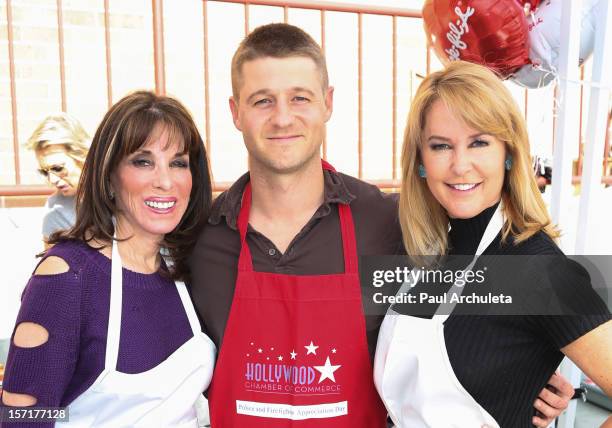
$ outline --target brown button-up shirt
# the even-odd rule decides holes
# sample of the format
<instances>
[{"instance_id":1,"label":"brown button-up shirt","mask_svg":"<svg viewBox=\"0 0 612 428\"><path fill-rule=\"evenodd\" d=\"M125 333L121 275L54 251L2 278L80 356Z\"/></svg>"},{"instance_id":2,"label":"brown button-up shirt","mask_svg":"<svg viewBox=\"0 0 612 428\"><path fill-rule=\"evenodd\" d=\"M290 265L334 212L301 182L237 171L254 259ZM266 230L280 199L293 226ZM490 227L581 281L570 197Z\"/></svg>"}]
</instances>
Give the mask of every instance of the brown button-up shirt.
<instances>
[{"instance_id":1,"label":"brown button-up shirt","mask_svg":"<svg viewBox=\"0 0 612 428\"><path fill-rule=\"evenodd\" d=\"M345 272L337 203L350 204L355 226L358 256L398 254L403 251L397 208L397 195L384 194L376 187L355 178L336 172L324 171L324 201L309 221L290 243L285 253L281 253L269 239L249 226L246 239L252 255L254 271L296 275L332 274ZM234 293L240 249L240 241L237 223L243 190L249 179L248 172L216 199L209 222L202 232L192 254L190 291L205 331L220 349ZM370 356L374 354L378 330L382 317L366 316L366 327Z\"/></svg>"}]
</instances>

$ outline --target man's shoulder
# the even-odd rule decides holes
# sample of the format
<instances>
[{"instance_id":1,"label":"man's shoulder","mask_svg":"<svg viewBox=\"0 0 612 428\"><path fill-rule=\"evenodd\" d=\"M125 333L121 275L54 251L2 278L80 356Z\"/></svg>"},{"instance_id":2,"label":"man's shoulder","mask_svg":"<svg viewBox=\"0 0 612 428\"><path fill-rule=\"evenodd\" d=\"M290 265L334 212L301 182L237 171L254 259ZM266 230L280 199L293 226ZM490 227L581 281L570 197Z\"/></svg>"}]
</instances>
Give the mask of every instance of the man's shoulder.
<instances>
[{"instance_id":1,"label":"man's shoulder","mask_svg":"<svg viewBox=\"0 0 612 428\"><path fill-rule=\"evenodd\" d=\"M209 218L209 223L216 224L220 222L221 212L223 207L226 202L228 193L229 190L225 190L214 198L211 208L211 214Z\"/></svg>"},{"instance_id":2,"label":"man's shoulder","mask_svg":"<svg viewBox=\"0 0 612 428\"><path fill-rule=\"evenodd\" d=\"M206 222L200 232L200 238L203 234L208 238L212 235L216 236L220 234L224 236L229 235L238 234L237 223L238 212L234 213L235 209L232 208L233 203L228 200L227 191L224 191L214 199L211 210L211 214Z\"/></svg>"},{"instance_id":3,"label":"man's shoulder","mask_svg":"<svg viewBox=\"0 0 612 428\"><path fill-rule=\"evenodd\" d=\"M355 177L342 173L338 173L350 193L355 197L351 205L360 206L374 203L379 204L378 208L385 208L393 210L397 210L399 194L395 193L385 193L380 188L373 184L364 181Z\"/></svg>"},{"instance_id":4,"label":"man's shoulder","mask_svg":"<svg viewBox=\"0 0 612 428\"><path fill-rule=\"evenodd\" d=\"M403 254L403 247L398 215L398 195L381 191L377 186L348 175L339 174L350 194L354 197L350 203L351 211L353 215L358 245L359 255L390 254Z\"/></svg>"},{"instance_id":5,"label":"man's shoulder","mask_svg":"<svg viewBox=\"0 0 612 428\"><path fill-rule=\"evenodd\" d=\"M241 203L242 193L246 184L249 180L249 173L247 172L232 184L230 188L218 195L213 202L210 215L208 221L209 225L218 225L225 222L231 229L236 229L236 223Z\"/></svg>"}]
</instances>

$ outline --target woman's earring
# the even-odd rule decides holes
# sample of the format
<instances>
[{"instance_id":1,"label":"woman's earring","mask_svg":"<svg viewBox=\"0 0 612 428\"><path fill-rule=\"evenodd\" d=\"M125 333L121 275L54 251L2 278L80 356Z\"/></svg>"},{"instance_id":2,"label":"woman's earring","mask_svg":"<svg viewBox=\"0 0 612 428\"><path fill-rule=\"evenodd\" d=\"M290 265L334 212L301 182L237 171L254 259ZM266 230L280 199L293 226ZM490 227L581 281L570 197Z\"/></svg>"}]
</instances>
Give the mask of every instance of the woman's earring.
<instances>
[{"instance_id":1,"label":"woman's earring","mask_svg":"<svg viewBox=\"0 0 612 428\"><path fill-rule=\"evenodd\" d=\"M114 200L115 196L114 192L112 190L110 191L109 192L109 196L110 200Z\"/></svg>"},{"instance_id":2,"label":"woman's earring","mask_svg":"<svg viewBox=\"0 0 612 428\"><path fill-rule=\"evenodd\" d=\"M512 157L510 154L505 160L505 168L508 172L512 167Z\"/></svg>"},{"instance_id":3,"label":"woman's earring","mask_svg":"<svg viewBox=\"0 0 612 428\"><path fill-rule=\"evenodd\" d=\"M418 173L419 177L424 178L426 178L426 172L424 166L425 165L419 164L418 169Z\"/></svg>"}]
</instances>

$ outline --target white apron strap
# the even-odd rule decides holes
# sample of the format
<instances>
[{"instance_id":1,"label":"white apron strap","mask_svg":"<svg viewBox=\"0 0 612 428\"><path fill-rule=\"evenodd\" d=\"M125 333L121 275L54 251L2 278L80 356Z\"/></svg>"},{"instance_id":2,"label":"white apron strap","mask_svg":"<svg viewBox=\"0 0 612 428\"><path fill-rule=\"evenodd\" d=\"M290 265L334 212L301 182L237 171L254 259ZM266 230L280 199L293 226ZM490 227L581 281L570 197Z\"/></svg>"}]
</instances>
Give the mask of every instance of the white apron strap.
<instances>
[{"instance_id":1,"label":"white apron strap","mask_svg":"<svg viewBox=\"0 0 612 428\"><path fill-rule=\"evenodd\" d=\"M118 245L114 236L111 244L112 248L111 269L111 284L109 317L105 358L105 370L110 370L115 371L117 365L120 335L121 325L122 297L122 264L118 249Z\"/></svg>"},{"instance_id":2,"label":"white apron strap","mask_svg":"<svg viewBox=\"0 0 612 428\"><path fill-rule=\"evenodd\" d=\"M202 332L200 323L185 284L181 281L175 281L175 285L177 289L184 309L187 315L194 336ZM161 251L162 256L168 268L172 268L174 266L174 262L166 248L162 248Z\"/></svg>"},{"instance_id":3,"label":"white apron strap","mask_svg":"<svg viewBox=\"0 0 612 428\"><path fill-rule=\"evenodd\" d=\"M184 282L180 281L176 281L175 283L184 308L189 320L194 336L202 332L199 320L196 313L192 302Z\"/></svg>"},{"instance_id":4,"label":"white apron strap","mask_svg":"<svg viewBox=\"0 0 612 428\"><path fill-rule=\"evenodd\" d=\"M504 222L504 218L502 213L503 205L501 201L489 222L481 239L474 256L470 263L464 270L464 274L472 269L478 258L487 248L491 244L502 229ZM435 312L434 319L441 323L445 322L456 306L456 302L451 302L451 297L454 295L461 296L466 286L459 286L455 283L446 294L445 302L450 302L448 303L442 303Z\"/></svg>"}]
</instances>

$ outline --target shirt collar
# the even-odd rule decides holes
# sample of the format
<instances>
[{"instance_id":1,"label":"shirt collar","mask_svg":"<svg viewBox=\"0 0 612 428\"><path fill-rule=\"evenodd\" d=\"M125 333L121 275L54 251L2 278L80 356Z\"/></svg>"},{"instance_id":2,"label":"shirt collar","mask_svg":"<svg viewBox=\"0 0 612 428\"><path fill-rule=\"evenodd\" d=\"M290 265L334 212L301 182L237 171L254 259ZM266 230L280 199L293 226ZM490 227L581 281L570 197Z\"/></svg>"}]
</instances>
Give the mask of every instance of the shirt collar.
<instances>
[{"instance_id":1,"label":"shirt collar","mask_svg":"<svg viewBox=\"0 0 612 428\"><path fill-rule=\"evenodd\" d=\"M230 228L237 230L236 224L241 205L242 195L245 187L250 178L248 171L236 181L229 189L218 196L213 205L212 212L209 218L209 224L219 224L223 217ZM324 199L323 203L314 216L321 217L328 215L331 211L331 204L338 203L349 204L356 198L348 189L341 174L337 172L328 170L324 170Z\"/></svg>"}]
</instances>

